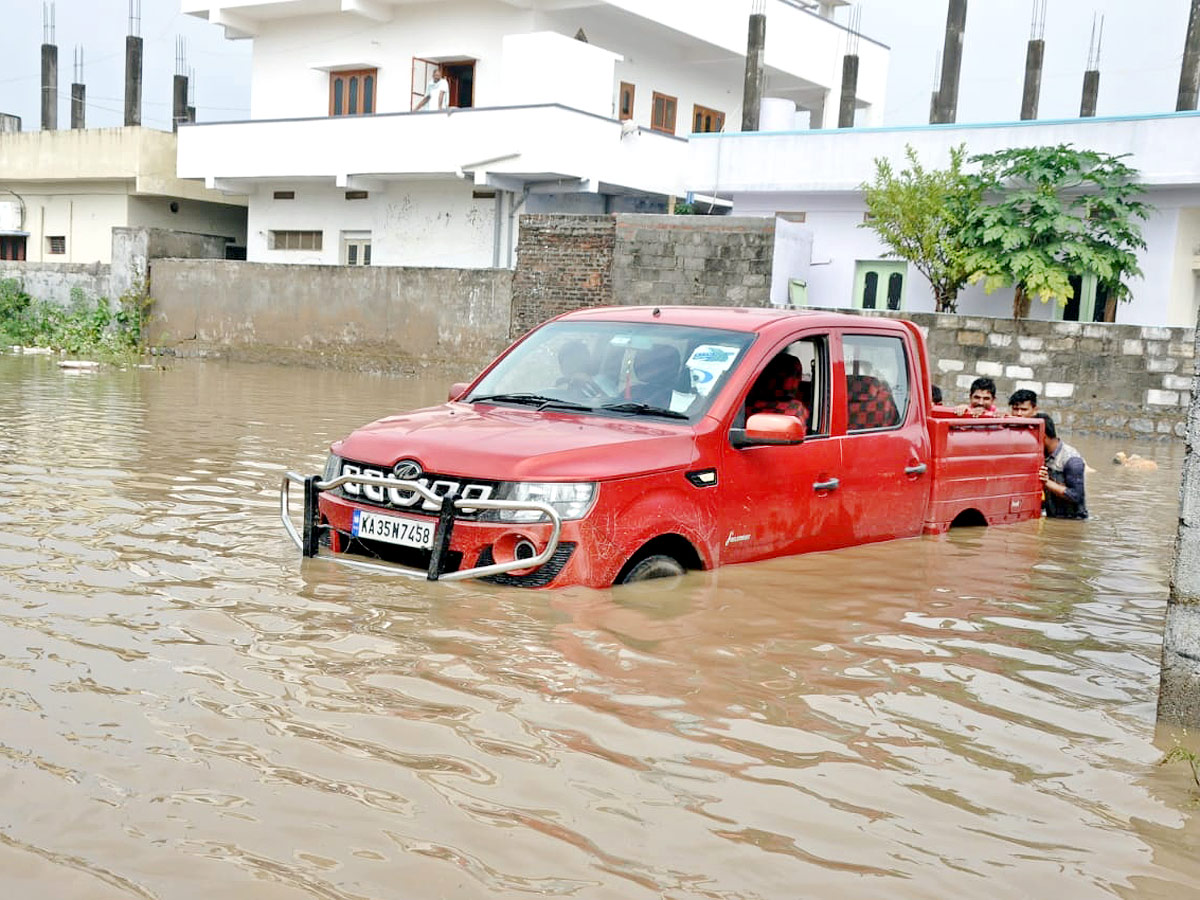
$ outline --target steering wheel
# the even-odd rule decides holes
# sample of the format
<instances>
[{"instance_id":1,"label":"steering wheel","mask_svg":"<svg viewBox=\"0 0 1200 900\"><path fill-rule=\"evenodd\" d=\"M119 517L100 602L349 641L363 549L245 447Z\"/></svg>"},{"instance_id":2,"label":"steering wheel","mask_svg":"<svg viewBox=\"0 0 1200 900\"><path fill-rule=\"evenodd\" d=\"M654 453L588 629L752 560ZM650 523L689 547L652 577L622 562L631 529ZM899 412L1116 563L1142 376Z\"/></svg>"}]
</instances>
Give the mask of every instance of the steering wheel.
<instances>
[{"instance_id":1,"label":"steering wheel","mask_svg":"<svg viewBox=\"0 0 1200 900\"><path fill-rule=\"evenodd\" d=\"M594 400L607 395L602 387L597 383L593 377L585 373L578 372L568 376L563 376L556 381L555 386L564 389L564 393L573 398L588 400Z\"/></svg>"}]
</instances>

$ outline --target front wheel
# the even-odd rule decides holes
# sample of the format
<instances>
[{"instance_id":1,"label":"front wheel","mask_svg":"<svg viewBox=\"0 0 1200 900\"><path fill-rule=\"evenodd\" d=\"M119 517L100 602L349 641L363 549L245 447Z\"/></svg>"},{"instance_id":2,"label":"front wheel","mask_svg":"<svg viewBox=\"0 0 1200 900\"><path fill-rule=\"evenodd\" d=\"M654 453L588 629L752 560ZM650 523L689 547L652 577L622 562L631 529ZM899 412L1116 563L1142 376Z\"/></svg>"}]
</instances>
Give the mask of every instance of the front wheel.
<instances>
[{"instance_id":1,"label":"front wheel","mask_svg":"<svg viewBox=\"0 0 1200 900\"><path fill-rule=\"evenodd\" d=\"M662 554L655 554L641 560L634 565L619 579L618 583L625 584L659 578L669 578L684 575L685 569L674 557Z\"/></svg>"}]
</instances>

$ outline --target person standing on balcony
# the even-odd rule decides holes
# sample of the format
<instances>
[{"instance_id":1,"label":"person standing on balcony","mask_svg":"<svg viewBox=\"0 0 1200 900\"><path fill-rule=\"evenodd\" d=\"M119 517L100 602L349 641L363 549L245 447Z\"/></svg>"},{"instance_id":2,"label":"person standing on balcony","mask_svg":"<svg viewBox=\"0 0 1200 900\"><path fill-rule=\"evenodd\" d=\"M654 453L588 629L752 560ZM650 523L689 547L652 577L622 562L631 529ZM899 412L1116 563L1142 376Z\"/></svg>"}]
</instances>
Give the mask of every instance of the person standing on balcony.
<instances>
[{"instance_id":1,"label":"person standing on balcony","mask_svg":"<svg viewBox=\"0 0 1200 900\"><path fill-rule=\"evenodd\" d=\"M431 109L438 110L446 109L449 104L449 83L440 67L435 67L428 83L425 95L414 109L419 110L427 106Z\"/></svg>"}]
</instances>

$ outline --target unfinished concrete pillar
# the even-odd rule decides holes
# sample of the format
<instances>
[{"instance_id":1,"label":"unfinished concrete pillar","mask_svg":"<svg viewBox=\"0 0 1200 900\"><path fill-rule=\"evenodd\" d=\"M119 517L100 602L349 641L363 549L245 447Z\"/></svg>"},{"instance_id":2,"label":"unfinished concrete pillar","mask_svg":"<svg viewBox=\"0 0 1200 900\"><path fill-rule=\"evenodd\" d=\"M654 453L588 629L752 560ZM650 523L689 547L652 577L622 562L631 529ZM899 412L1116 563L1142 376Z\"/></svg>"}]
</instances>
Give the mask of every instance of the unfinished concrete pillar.
<instances>
[{"instance_id":1,"label":"unfinished concrete pillar","mask_svg":"<svg viewBox=\"0 0 1200 900\"><path fill-rule=\"evenodd\" d=\"M949 0L943 53L941 78L931 123L952 123L956 121L958 88L961 69L962 47L967 11L967 0Z\"/></svg>"},{"instance_id":2,"label":"unfinished concrete pillar","mask_svg":"<svg viewBox=\"0 0 1200 900\"><path fill-rule=\"evenodd\" d=\"M173 78L172 130L177 131L179 123L188 121L187 107L188 87L188 76L176 74Z\"/></svg>"},{"instance_id":3,"label":"unfinished concrete pillar","mask_svg":"<svg viewBox=\"0 0 1200 900\"><path fill-rule=\"evenodd\" d=\"M1182 475L1181 504L1171 571L1170 588L1164 633L1157 715L1161 724L1200 729L1200 378L1193 372L1191 401L1188 409L1185 456Z\"/></svg>"},{"instance_id":4,"label":"unfinished concrete pillar","mask_svg":"<svg viewBox=\"0 0 1200 900\"><path fill-rule=\"evenodd\" d=\"M86 89L83 83L72 83L71 88L71 129L85 129Z\"/></svg>"},{"instance_id":5,"label":"unfinished concrete pillar","mask_svg":"<svg viewBox=\"0 0 1200 900\"><path fill-rule=\"evenodd\" d=\"M1100 75L1098 68L1085 71L1084 76L1080 113L1080 117L1094 117L1096 113Z\"/></svg>"},{"instance_id":6,"label":"unfinished concrete pillar","mask_svg":"<svg viewBox=\"0 0 1200 900\"><path fill-rule=\"evenodd\" d=\"M757 131L759 127L759 116L764 84L764 69L763 54L765 43L766 16L762 13L752 13L749 17L743 101L742 131Z\"/></svg>"},{"instance_id":7,"label":"unfinished concrete pillar","mask_svg":"<svg viewBox=\"0 0 1200 900\"><path fill-rule=\"evenodd\" d=\"M1186 35L1177 99L1176 111L1196 110L1200 91L1200 0L1192 0Z\"/></svg>"},{"instance_id":8,"label":"unfinished concrete pillar","mask_svg":"<svg viewBox=\"0 0 1200 900\"><path fill-rule=\"evenodd\" d=\"M46 130L55 130L57 126L57 109L58 105L57 86L57 46L50 43L44 43L41 47L41 129Z\"/></svg>"},{"instance_id":9,"label":"unfinished concrete pillar","mask_svg":"<svg viewBox=\"0 0 1200 900\"><path fill-rule=\"evenodd\" d=\"M857 82L859 65L859 58L857 54L846 54L843 59L843 71L842 75L838 128L852 128L854 124Z\"/></svg>"},{"instance_id":10,"label":"unfinished concrete pillar","mask_svg":"<svg viewBox=\"0 0 1200 900\"><path fill-rule=\"evenodd\" d=\"M125 95L124 114L124 125L129 126L141 125L142 86L142 59L143 53L142 38L131 34L126 37Z\"/></svg>"},{"instance_id":11,"label":"unfinished concrete pillar","mask_svg":"<svg viewBox=\"0 0 1200 900\"><path fill-rule=\"evenodd\" d=\"M1024 84L1020 116L1020 120L1033 120L1037 119L1044 54L1044 40L1038 39L1028 41Z\"/></svg>"}]
</instances>

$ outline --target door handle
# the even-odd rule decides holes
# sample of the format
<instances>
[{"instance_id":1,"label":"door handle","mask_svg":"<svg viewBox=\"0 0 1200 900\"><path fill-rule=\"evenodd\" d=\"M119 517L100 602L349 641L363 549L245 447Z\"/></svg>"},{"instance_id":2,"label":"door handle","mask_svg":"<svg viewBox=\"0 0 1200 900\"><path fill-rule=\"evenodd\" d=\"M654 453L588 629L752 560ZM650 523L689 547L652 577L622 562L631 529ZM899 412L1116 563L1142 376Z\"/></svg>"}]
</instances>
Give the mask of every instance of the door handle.
<instances>
[{"instance_id":1,"label":"door handle","mask_svg":"<svg viewBox=\"0 0 1200 900\"><path fill-rule=\"evenodd\" d=\"M826 481L813 483L813 489L816 491L827 491L836 490L840 484L839 478L832 478Z\"/></svg>"},{"instance_id":2,"label":"door handle","mask_svg":"<svg viewBox=\"0 0 1200 900\"><path fill-rule=\"evenodd\" d=\"M927 466L924 462L914 465L904 467L904 473L907 475L917 475L924 474L927 470Z\"/></svg>"}]
</instances>

